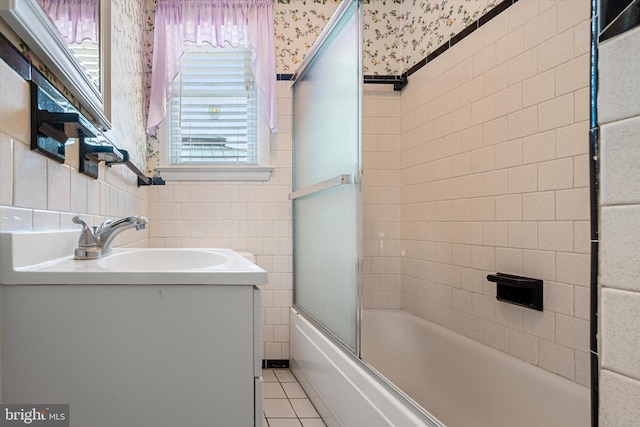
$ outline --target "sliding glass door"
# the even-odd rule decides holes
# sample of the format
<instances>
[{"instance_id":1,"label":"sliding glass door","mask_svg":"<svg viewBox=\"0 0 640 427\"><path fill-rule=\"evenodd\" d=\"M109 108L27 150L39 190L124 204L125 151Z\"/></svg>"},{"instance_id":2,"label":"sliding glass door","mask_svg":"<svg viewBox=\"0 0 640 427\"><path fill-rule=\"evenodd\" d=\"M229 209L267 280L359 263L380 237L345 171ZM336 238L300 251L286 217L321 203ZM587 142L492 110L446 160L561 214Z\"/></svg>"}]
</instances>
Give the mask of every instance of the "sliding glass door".
<instances>
[{"instance_id":1,"label":"sliding glass door","mask_svg":"<svg viewBox=\"0 0 640 427\"><path fill-rule=\"evenodd\" d=\"M293 191L290 197L293 201L294 273L294 305L314 320L354 352L359 353L358 331L360 310L361 255L361 104L362 100L361 35L361 5L359 1L344 0L299 71L293 87L294 108Z\"/></svg>"}]
</instances>

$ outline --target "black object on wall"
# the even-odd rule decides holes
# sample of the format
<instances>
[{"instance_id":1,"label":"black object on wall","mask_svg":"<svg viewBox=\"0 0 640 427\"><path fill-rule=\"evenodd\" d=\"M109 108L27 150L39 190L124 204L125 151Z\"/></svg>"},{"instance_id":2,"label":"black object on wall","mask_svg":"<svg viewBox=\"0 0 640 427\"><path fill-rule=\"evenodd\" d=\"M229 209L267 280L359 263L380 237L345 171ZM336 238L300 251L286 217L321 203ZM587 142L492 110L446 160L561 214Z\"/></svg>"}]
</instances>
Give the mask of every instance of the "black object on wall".
<instances>
[{"instance_id":1,"label":"black object on wall","mask_svg":"<svg viewBox=\"0 0 640 427\"><path fill-rule=\"evenodd\" d=\"M31 113L31 149L40 153L60 163L65 162L65 143L71 138L77 138L83 136L96 136L90 129L92 126L64 96L55 88L46 81L40 84L30 81Z\"/></svg>"},{"instance_id":2,"label":"black object on wall","mask_svg":"<svg viewBox=\"0 0 640 427\"><path fill-rule=\"evenodd\" d=\"M600 8L601 16L599 17L600 25L600 30L599 41L601 42L621 34L640 25L640 0L601 0Z\"/></svg>"},{"instance_id":3,"label":"black object on wall","mask_svg":"<svg viewBox=\"0 0 640 427\"><path fill-rule=\"evenodd\" d=\"M497 293L496 298L501 301L521 306L539 311L543 311L543 280L532 278L501 273L487 276L487 280L496 283Z\"/></svg>"}]
</instances>

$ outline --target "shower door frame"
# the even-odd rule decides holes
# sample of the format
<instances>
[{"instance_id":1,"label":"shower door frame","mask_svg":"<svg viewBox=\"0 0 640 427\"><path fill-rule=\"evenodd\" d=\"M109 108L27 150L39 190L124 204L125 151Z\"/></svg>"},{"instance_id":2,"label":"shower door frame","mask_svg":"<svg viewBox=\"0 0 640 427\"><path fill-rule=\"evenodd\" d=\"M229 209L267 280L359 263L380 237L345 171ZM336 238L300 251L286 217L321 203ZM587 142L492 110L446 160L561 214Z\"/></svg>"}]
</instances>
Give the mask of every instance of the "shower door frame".
<instances>
[{"instance_id":1,"label":"shower door frame","mask_svg":"<svg viewBox=\"0 0 640 427\"><path fill-rule=\"evenodd\" d=\"M295 287L296 256L293 257L294 284L293 289L294 299L293 310L314 327L331 342L350 360L362 369L374 380L423 423L425 427L443 427L436 419L395 385L382 375L373 367L361 358L361 326L363 305L362 294L363 281L362 276L363 226L363 182L362 145L363 74L362 70L363 52L363 37L362 28L363 0L343 0L331 19L318 38L293 77L292 91L297 81L313 61L315 56L340 20L345 12L352 3L356 3L357 11L361 23L358 29L358 37L360 41L358 45L358 63L360 83L358 87L358 107L357 118L358 136L357 140L358 148L357 170L355 174L343 174L305 188L292 190L288 198L293 202L297 198L323 191L347 184L356 184L357 206L356 212L357 220L357 273L355 289L356 295L356 317L355 321L356 339L355 351L348 346L337 336L295 302L296 286ZM292 99L293 122L293 138L295 138L295 95ZM292 161L292 172L295 156L294 149ZM293 254L296 246L294 235L293 244Z\"/></svg>"},{"instance_id":2,"label":"shower door frame","mask_svg":"<svg viewBox=\"0 0 640 427\"><path fill-rule=\"evenodd\" d=\"M357 136L356 140L357 160L356 170L352 173L344 173L302 189L292 191L289 196L293 206L295 199L345 185L356 185L355 217L356 229L357 264L355 278L355 349L351 348L339 337L298 304L296 304L295 268L296 256L293 257L293 280L292 305L308 321L321 330L350 355L356 359L361 361L361 331L362 305L362 261L363 241L362 222L363 212L362 181L362 119L363 88L362 81L357 87ZM357 27L358 49L358 68L357 75L362 76L363 72L362 65L363 60L362 31L363 0L343 0L321 33L318 37L293 76L291 90L295 91L296 84L315 60L317 55L351 6L355 4L355 13L359 22ZM295 95L292 95L292 138L295 138ZM295 150L292 148L292 180L295 161ZM293 235L293 254L296 254L296 239ZM295 225L295 216L293 220Z\"/></svg>"}]
</instances>

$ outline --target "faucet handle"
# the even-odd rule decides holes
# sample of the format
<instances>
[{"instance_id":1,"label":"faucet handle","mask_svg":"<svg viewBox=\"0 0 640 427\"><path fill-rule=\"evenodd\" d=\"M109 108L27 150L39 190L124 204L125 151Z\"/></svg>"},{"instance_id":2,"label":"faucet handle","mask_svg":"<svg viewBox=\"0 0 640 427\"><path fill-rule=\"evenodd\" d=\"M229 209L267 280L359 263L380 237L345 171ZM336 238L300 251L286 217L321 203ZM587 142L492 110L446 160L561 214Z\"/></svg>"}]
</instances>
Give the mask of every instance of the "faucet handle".
<instances>
[{"instance_id":1,"label":"faucet handle","mask_svg":"<svg viewBox=\"0 0 640 427\"><path fill-rule=\"evenodd\" d=\"M97 229L98 232L103 229L107 226L113 222L113 220L111 219L105 219L102 223Z\"/></svg>"},{"instance_id":2,"label":"faucet handle","mask_svg":"<svg viewBox=\"0 0 640 427\"><path fill-rule=\"evenodd\" d=\"M83 229L80 236L79 241L79 246L91 246L95 245L95 235L96 227L90 226L83 220L78 216L72 217L72 222L76 224L82 225Z\"/></svg>"}]
</instances>

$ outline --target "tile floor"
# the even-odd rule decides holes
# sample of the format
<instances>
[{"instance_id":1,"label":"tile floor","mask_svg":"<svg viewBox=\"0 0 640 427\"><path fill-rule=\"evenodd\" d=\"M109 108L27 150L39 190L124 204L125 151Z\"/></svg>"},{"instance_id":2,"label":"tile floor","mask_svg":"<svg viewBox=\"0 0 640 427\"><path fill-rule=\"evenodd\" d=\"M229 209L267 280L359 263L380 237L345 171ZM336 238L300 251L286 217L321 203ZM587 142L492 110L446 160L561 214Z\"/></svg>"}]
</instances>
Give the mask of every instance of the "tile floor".
<instances>
[{"instance_id":1,"label":"tile floor","mask_svg":"<svg viewBox=\"0 0 640 427\"><path fill-rule=\"evenodd\" d=\"M263 369L262 374L264 382L264 397L263 408L264 412L263 427L325 427L325 425L296 379L289 369Z\"/></svg>"}]
</instances>

